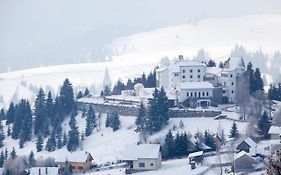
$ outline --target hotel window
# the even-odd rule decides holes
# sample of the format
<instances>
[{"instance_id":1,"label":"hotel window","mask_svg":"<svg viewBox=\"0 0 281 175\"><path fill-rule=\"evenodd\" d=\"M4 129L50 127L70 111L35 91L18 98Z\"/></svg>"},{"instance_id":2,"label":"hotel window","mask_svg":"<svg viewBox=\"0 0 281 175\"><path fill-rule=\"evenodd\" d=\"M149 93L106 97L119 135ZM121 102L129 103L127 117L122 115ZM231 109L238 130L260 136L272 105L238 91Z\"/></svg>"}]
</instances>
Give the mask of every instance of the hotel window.
<instances>
[{"instance_id":1,"label":"hotel window","mask_svg":"<svg viewBox=\"0 0 281 175\"><path fill-rule=\"evenodd\" d=\"M232 82L232 87L234 84L234 82Z\"/></svg>"},{"instance_id":2,"label":"hotel window","mask_svg":"<svg viewBox=\"0 0 281 175\"><path fill-rule=\"evenodd\" d=\"M231 93L233 94L234 92L232 89Z\"/></svg>"},{"instance_id":3,"label":"hotel window","mask_svg":"<svg viewBox=\"0 0 281 175\"><path fill-rule=\"evenodd\" d=\"M231 73L230 77L232 78L233 76Z\"/></svg>"},{"instance_id":4,"label":"hotel window","mask_svg":"<svg viewBox=\"0 0 281 175\"><path fill-rule=\"evenodd\" d=\"M176 73L175 72L175 76L178 76L180 74Z\"/></svg>"},{"instance_id":5,"label":"hotel window","mask_svg":"<svg viewBox=\"0 0 281 175\"><path fill-rule=\"evenodd\" d=\"M185 73L185 70L182 70L182 73Z\"/></svg>"},{"instance_id":6,"label":"hotel window","mask_svg":"<svg viewBox=\"0 0 281 175\"><path fill-rule=\"evenodd\" d=\"M201 70L199 69L197 71L199 74Z\"/></svg>"},{"instance_id":7,"label":"hotel window","mask_svg":"<svg viewBox=\"0 0 281 175\"><path fill-rule=\"evenodd\" d=\"M191 73L194 71L191 69L190 72Z\"/></svg>"},{"instance_id":8,"label":"hotel window","mask_svg":"<svg viewBox=\"0 0 281 175\"><path fill-rule=\"evenodd\" d=\"M199 91L198 93L198 97L200 98L201 97L201 93Z\"/></svg>"},{"instance_id":9,"label":"hotel window","mask_svg":"<svg viewBox=\"0 0 281 175\"><path fill-rule=\"evenodd\" d=\"M191 74L190 76L191 80L193 77Z\"/></svg>"},{"instance_id":10,"label":"hotel window","mask_svg":"<svg viewBox=\"0 0 281 175\"><path fill-rule=\"evenodd\" d=\"M182 78L185 79L185 75L183 75Z\"/></svg>"},{"instance_id":11,"label":"hotel window","mask_svg":"<svg viewBox=\"0 0 281 175\"><path fill-rule=\"evenodd\" d=\"M195 91L194 96L197 97L197 93Z\"/></svg>"},{"instance_id":12,"label":"hotel window","mask_svg":"<svg viewBox=\"0 0 281 175\"><path fill-rule=\"evenodd\" d=\"M206 96L208 97L209 96L209 92L206 92Z\"/></svg>"},{"instance_id":13,"label":"hotel window","mask_svg":"<svg viewBox=\"0 0 281 175\"><path fill-rule=\"evenodd\" d=\"M200 78L202 76L198 75L197 77Z\"/></svg>"},{"instance_id":14,"label":"hotel window","mask_svg":"<svg viewBox=\"0 0 281 175\"><path fill-rule=\"evenodd\" d=\"M190 94L190 97L194 96L193 95L192 91Z\"/></svg>"},{"instance_id":15,"label":"hotel window","mask_svg":"<svg viewBox=\"0 0 281 175\"><path fill-rule=\"evenodd\" d=\"M145 168L143 167L145 167L145 163L139 163L139 167Z\"/></svg>"},{"instance_id":16,"label":"hotel window","mask_svg":"<svg viewBox=\"0 0 281 175\"><path fill-rule=\"evenodd\" d=\"M204 97L205 96L205 92L202 92L202 96Z\"/></svg>"},{"instance_id":17,"label":"hotel window","mask_svg":"<svg viewBox=\"0 0 281 175\"><path fill-rule=\"evenodd\" d=\"M189 97L189 93L187 91L187 97Z\"/></svg>"}]
</instances>

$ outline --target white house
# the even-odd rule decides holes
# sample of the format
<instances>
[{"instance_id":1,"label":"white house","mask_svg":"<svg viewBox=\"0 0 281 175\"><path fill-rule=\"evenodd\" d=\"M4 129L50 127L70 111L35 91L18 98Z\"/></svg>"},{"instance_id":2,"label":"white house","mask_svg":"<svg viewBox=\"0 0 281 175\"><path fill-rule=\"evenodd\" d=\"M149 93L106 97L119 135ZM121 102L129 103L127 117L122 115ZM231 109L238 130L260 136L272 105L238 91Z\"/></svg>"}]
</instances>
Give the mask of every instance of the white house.
<instances>
[{"instance_id":1,"label":"white house","mask_svg":"<svg viewBox=\"0 0 281 175\"><path fill-rule=\"evenodd\" d=\"M33 167L29 169L28 168L28 173L31 175L59 175L59 168L57 167Z\"/></svg>"},{"instance_id":2,"label":"white house","mask_svg":"<svg viewBox=\"0 0 281 175\"><path fill-rule=\"evenodd\" d=\"M240 75L246 71L246 69L244 61L242 57L230 57L225 63L223 68L221 72L221 75L219 80L223 88L223 97L227 99L227 101L231 103L236 102L237 84L237 80Z\"/></svg>"},{"instance_id":3,"label":"white house","mask_svg":"<svg viewBox=\"0 0 281 175\"><path fill-rule=\"evenodd\" d=\"M137 171L151 170L155 170L161 167L162 158L161 153L160 145L158 144L142 144L138 145L127 145L123 153L122 160L127 163L130 169Z\"/></svg>"}]
</instances>

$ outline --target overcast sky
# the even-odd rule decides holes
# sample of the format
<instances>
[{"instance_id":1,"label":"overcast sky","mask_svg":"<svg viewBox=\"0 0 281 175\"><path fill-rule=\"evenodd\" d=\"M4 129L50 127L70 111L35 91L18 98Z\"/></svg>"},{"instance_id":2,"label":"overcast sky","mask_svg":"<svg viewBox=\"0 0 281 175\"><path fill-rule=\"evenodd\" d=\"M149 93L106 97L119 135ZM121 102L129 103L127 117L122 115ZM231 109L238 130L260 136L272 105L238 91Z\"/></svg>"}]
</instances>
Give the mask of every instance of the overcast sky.
<instances>
[{"instance_id":1,"label":"overcast sky","mask_svg":"<svg viewBox=\"0 0 281 175\"><path fill-rule=\"evenodd\" d=\"M38 66L41 64L47 65L56 64L71 63L79 60L79 56L92 49L96 49L105 43L110 41L116 37L173 25L182 24L202 18L224 18L242 16L256 14L281 14L281 0L0 0L0 71L6 71L8 66L14 69Z\"/></svg>"}]
</instances>

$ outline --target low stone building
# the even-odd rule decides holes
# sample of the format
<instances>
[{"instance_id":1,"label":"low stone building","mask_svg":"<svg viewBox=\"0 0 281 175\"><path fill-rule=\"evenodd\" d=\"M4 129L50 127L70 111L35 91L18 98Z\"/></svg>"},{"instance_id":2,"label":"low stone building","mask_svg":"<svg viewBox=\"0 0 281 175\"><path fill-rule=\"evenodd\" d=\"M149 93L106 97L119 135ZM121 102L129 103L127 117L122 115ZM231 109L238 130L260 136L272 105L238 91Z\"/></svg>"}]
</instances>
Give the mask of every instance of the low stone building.
<instances>
[{"instance_id":1,"label":"low stone building","mask_svg":"<svg viewBox=\"0 0 281 175\"><path fill-rule=\"evenodd\" d=\"M55 159L55 163L61 168L65 168L69 166L71 166L73 171L76 172L84 171L85 170L89 170L91 167L91 163L92 165L93 158L90 153L86 151L87 152L79 151L81 152L70 153L64 156L59 156Z\"/></svg>"},{"instance_id":2,"label":"low stone building","mask_svg":"<svg viewBox=\"0 0 281 175\"><path fill-rule=\"evenodd\" d=\"M155 170L160 168L161 166L162 158L161 153L161 149L159 144L142 144L138 145L127 145L124 151L123 155L122 160L128 164L128 168L134 171L138 171Z\"/></svg>"}]
</instances>

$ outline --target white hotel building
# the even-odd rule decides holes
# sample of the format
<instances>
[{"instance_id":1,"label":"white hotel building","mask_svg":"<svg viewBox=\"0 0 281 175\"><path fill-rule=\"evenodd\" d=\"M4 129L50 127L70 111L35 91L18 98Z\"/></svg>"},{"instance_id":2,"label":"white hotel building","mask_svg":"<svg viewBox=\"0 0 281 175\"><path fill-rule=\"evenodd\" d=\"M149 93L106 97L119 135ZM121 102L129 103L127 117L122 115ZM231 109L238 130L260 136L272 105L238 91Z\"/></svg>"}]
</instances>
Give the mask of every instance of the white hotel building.
<instances>
[{"instance_id":1,"label":"white hotel building","mask_svg":"<svg viewBox=\"0 0 281 175\"><path fill-rule=\"evenodd\" d=\"M184 106L193 104L193 106L205 106L216 105L222 102L223 96L226 102L235 102L235 97L237 81L238 76L245 71L245 67L244 63L243 58L239 57L231 57L226 61L223 69L215 67L209 68L205 64L193 61L188 60L183 58L183 56L179 56L179 58L173 61L166 65L162 65L156 70L157 74L157 87L161 87L163 86L165 90L170 91L174 91L177 97L177 102Z\"/></svg>"}]
</instances>

